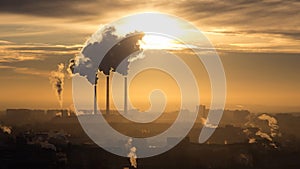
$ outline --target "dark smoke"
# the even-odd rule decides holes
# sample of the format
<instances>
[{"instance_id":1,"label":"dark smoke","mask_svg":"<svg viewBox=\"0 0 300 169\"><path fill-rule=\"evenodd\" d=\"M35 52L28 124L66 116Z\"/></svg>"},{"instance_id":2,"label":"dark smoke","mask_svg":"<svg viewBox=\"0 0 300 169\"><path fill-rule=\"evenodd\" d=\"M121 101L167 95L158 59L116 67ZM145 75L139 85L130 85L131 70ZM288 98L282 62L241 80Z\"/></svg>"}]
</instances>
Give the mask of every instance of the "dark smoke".
<instances>
[{"instance_id":1,"label":"dark smoke","mask_svg":"<svg viewBox=\"0 0 300 169\"><path fill-rule=\"evenodd\" d=\"M143 33L137 33L136 31L135 35L131 36L129 34L122 40L119 43L112 47L104 57L102 61L99 66L99 70L104 72L103 73L108 76L110 70L115 71L123 75L127 75L128 74L128 70L129 62L126 58L131 54L140 50L139 46L138 41L141 40L144 35ZM125 58L126 60L127 61L122 62Z\"/></svg>"},{"instance_id":2,"label":"dark smoke","mask_svg":"<svg viewBox=\"0 0 300 169\"><path fill-rule=\"evenodd\" d=\"M141 50L139 47L139 40L141 40L145 33L139 32L135 32L125 35L125 37L118 36L115 34L116 30L115 27L105 27L102 31L100 30L93 35L87 42L87 44L82 50L80 54L76 57L75 64L72 68L74 73L80 73L80 75L86 77L90 83L95 84L95 75L98 70L103 72L105 75L109 75L110 71L117 72L123 75L127 75L129 62L128 59L126 61L122 62L125 59L131 54L135 52L140 52ZM99 60L102 60L101 63L98 63Z\"/></svg>"},{"instance_id":3,"label":"dark smoke","mask_svg":"<svg viewBox=\"0 0 300 169\"><path fill-rule=\"evenodd\" d=\"M75 64L75 59L71 59L69 62L69 64L67 70L69 77L72 77L74 72Z\"/></svg>"}]
</instances>

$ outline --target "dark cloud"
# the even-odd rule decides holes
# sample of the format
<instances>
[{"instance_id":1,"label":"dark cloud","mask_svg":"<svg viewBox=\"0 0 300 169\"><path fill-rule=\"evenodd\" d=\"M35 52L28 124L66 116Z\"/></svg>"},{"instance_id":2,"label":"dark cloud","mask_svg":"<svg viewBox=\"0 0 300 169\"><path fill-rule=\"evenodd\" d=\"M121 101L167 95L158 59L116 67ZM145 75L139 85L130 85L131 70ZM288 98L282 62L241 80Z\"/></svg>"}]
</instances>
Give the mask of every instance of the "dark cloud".
<instances>
[{"instance_id":1,"label":"dark cloud","mask_svg":"<svg viewBox=\"0 0 300 169\"><path fill-rule=\"evenodd\" d=\"M283 29L291 25L300 25L298 20L299 16L300 2L291 0L286 1L282 0L273 1L261 0L253 0L221 1L193 1L186 1L176 4L176 6L180 4L181 8L177 8L180 13L196 21L200 21L204 23L210 24L212 26L237 26L246 28L250 27L253 29L259 29L259 27L267 27L286 26L280 28Z\"/></svg>"},{"instance_id":2,"label":"dark cloud","mask_svg":"<svg viewBox=\"0 0 300 169\"><path fill-rule=\"evenodd\" d=\"M269 29L271 30L265 29L267 30L250 30L226 31L209 31L207 32L220 34L235 35L253 34L266 34L272 36L279 36L289 38L291 38L295 40L300 40L300 30L275 30Z\"/></svg>"},{"instance_id":3,"label":"dark cloud","mask_svg":"<svg viewBox=\"0 0 300 169\"><path fill-rule=\"evenodd\" d=\"M0 13L12 13L30 15L50 17L67 17L78 16L85 17L83 16L92 17L95 15L104 14L111 11L116 10L134 8L141 4L149 4L145 1L137 2L133 0L121 1L123 0L50 0L8 0L0 0Z\"/></svg>"},{"instance_id":4,"label":"dark cloud","mask_svg":"<svg viewBox=\"0 0 300 169\"><path fill-rule=\"evenodd\" d=\"M300 1L292 0L275 0L271 1L263 0L257 0L215 1L199 1L193 0L191 1L180 1L172 6L178 14L195 22L200 26L206 26L218 28L234 28L234 31L248 33L259 33L284 36L287 38L295 39L299 39L299 35L300 31L299 27L300 21L300 15L299 11L300 7Z\"/></svg>"},{"instance_id":5,"label":"dark cloud","mask_svg":"<svg viewBox=\"0 0 300 169\"><path fill-rule=\"evenodd\" d=\"M80 9L81 8L76 8L83 2L79 0L50 0L52 1L46 0L1 0L0 3L0 9L1 13L8 13L27 14L31 15L48 16L55 16L78 15L89 14L89 11L85 11ZM88 1L83 1L84 3L88 3Z\"/></svg>"},{"instance_id":6,"label":"dark cloud","mask_svg":"<svg viewBox=\"0 0 300 169\"><path fill-rule=\"evenodd\" d=\"M35 46L31 47L32 46L26 47L11 47L7 48L8 50L25 51L56 51L60 52L58 51L71 52L77 52L79 51L79 47L68 47L60 46L62 47L58 46L53 46L49 45L51 46L41 46L33 47Z\"/></svg>"},{"instance_id":7,"label":"dark cloud","mask_svg":"<svg viewBox=\"0 0 300 169\"><path fill-rule=\"evenodd\" d=\"M237 31L246 31L251 33L249 30L255 31L256 33L263 32L261 33L279 34L288 38L299 39L299 33L300 15L299 11L300 7L300 1L294 0L236 0L220 1L200 0L178 1L170 2L170 0L164 0L140 1L128 0L124 1L118 0L60 0L20 0L0 0L0 13L13 13L29 15L52 17L67 17L76 22L76 20L84 21L93 20L99 23L99 19L104 20L103 16L120 12L124 14L131 10L133 11L147 9L156 10L164 12L169 12L175 14L180 17L187 19L196 23L201 27L229 27L236 28Z\"/></svg>"}]
</instances>

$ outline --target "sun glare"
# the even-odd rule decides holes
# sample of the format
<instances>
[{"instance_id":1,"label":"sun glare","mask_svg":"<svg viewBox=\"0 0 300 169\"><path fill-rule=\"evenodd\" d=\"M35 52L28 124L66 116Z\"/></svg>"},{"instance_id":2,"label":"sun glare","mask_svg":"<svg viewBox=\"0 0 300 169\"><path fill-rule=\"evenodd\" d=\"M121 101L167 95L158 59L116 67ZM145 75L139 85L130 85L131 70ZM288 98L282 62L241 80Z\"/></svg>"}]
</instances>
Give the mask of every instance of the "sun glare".
<instances>
[{"instance_id":1,"label":"sun glare","mask_svg":"<svg viewBox=\"0 0 300 169\"><path fill-rule=\"evenodd\" d=\"M133 15L127 18L121 20L116 23L116 24L118 28L118 33L123 34L134 31L141 31L146 33L153 32L158 32L176 37L180 37L186 33L184 30L183 25L179 20L173 17L167 15L163 15L159 13L155 14L151 13L145 13L143 14L137 15ZM152 38L156 38L158 37L154 37Z\"/></svg>"},{"instance_id":2,"label":"sun glare","mask_svg":"<svg viewBox=\"0 0 300 169\"><path fill-rule=\"evenodd\" d=\"M143 49L150 49L157 50L161 49L172 50L179 50L183 48L184 46L177 41L170 38L166 37L160 35L146 34L139 43L140 47Z\"/></svg>"},{"instance_id":3,"label":"sun glare","mask_svg":"<svg viewBox=\"0 0 300 169\"><path fill-rule=\"evenodd\" d=\"M143 49L149 49L158 50L162 49L169 50L180 50L188 47L182 43L181 40L194 40L194 32L189 30L194 30L181 20L169 15L163 15L160 13L142 13L144 14L134 15L126 18L126 17L121 20L117 21L114 26L118 28L116 31L118 35L125 36L129 32L143 32L146 34L140 42L140 47ZM156 33L159 32L159 34Z\"/></svg>"}]
</instances>

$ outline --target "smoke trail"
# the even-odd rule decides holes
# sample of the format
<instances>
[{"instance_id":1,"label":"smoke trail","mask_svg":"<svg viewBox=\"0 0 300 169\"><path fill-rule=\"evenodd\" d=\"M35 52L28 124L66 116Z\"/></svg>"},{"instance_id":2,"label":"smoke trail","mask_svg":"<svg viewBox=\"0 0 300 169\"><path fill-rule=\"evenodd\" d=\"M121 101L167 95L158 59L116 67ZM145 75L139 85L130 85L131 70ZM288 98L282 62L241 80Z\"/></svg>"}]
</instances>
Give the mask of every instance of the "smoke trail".
<instances>
[{"instance_id":1,"label":"smoke trail","mask_svg":"<svg viewBox=\"0 0 300 169\"><path fill-rule=\"evenodd\" d=\"M262 138L266 139L272 142L273 141L272 137L268 134L261 131L258 131L257 130L256 135L261 137Z\"/></svg>"},{"instance_id":2,"label":"smoke trail","mask_svg":"<svg viewBox=\"0 0 300 169\"><path fill-rule=\"evenodd\" d=\"M261 114L261 115L253 117L254 116L249 117L249 121L245 124L246 126L251 127L244 130L243 131L248 137L249 141L247 142L251 143L255 143L257 142L257 138L254 136L258 136L258 137L269 141L270 142L269 145L275 147L273 148L277 148L277 146L274 141L274 137L275 138L282 135L281 134L279 131L279 127L278 122L276 118L271 116L267 114ZM262 131L262 129L259 125L255 123L255 120L267 121L267 123L270 132L266 132ZM258 130L248 130L252 128L253 128L254 127Z\"/></svg>"},{"instance_id":3,"label":"smoke trail","mask_svg":"<svg viewBox=\"0 0 300 169\"><path fill-rule=\"evenodd\" d=\"M259 115L251 114L248 117L248 122L244 125L251 128L255 128L254 127L259 129L259 131L254 132L256 136L261 136L259 137L264 138L271 141L274 137L279 136L281 135L279 131L279 127L277 119L274 117L264 113ZM257 124L257 120L266 121L267 121L270 132L269 134L265 132L261 131L261 126ZM245 129L244 132L247 135L249 135L254 133L247 129Z\"/></svg>"},{"instance_id":4,"label":"smoke trail","mask_svg":"<svg viewBox=\"0 0 300 169\"><path fill-rule=\"evenodd\" d=\"M61 63L58 65L58 69L56 71L52 71L49 78L54 90L55 90L56 94L57 95L60 106L62 108L63 99L62 97L63 91L64 79L65 75L63 71L64 69L64 65L65 64Z\"/></svg>"},{"instance_id":5,"label":"smoke trail","mask_svg":"<svg viewBox=\"0 0 300 169\"><path fill-rule=\"evenodd\" d=\"M271 137L275 137L278 136L279 132L278 129L279 131L278 120L277 122L276 118L266 114L263 114L259 116L258 119L262 120L266 120L268 123L269 128L270 126Z\"/></svg>"},{"instance_id":6,"label":"smoke trail","mask_svg":"<svg viewBox=\"0 0 300 169\"><path fill-rule=\"evenodd\" d=\"M111 71L119 73L123 75L127 75L128 71L129 61L127 60L123 62L122 61L127 58L130 54L134 54L142 56L138 53L142 51L139 46L139 40L141 40L145 33L134 31L136 32L129 33L124 36L118 35L114 26L105 26L105 25L95 33L94 33L90 39L88 39L81 51L73 60L70 60L69 68L67 70L70 75L79 73L79 75L85 77L91 84L95 84L95 75L98 71L102 71L105 75L109 75ZM100 58L101 62L97 63Z\"/></svg>"},{"instance_id":7,"label":"smoke trail","mask_svg":"<svg viewBox=\"0 0 300 169\"><path fill-rule=\"evenodd\" d=\"M2 125L0 125L0 129L1 129L3 133L11 134L12 130L11 127Z\"/></svg>"},{"instance_id":8,"label":"smoke trail","mask_svg":"<svg viewBox=\"0 0 300 169\"><path fill-rule=\"evenodd\" d=\"M243 132L247 135L248 139L248 142L249 144L256 143L256 139L255 139L252 131L251 131L247 128L248 129L244 129Z\"/></svg>"},{"instance_id":9,"label":"smoke trail","mask_svg":"<svg viewBox=\"0 0 300 169\"><path fill-rule=\"evenodd\" d=\"M136 147L133 147L132 144L133 139L131 138L130 137L125 145L125 148L127 152L129 151L129 152L127 156L128 157L129 157L130 162L131 166L134 166L132 167L137 168L137 163L136 158L137 160L136 149L137 151Z\"/></svg>"},{"instance_id":10,"label":"smoke trail","mask_svg":"<svg viewBox=\"0 0 300 169\"><path fill-rule=\"evenodd\" d=\"M136 147L132 147L130 150L129 155L128 153L128 157L130 158L131 167L132 166L135 168L137 168L137 163L136 159L137 159L136 151Z\"/></svg>"},{"instance_id":11,"label":"smoke trail","mask_svg":"<svg viewBox=\"0 0 300 169\"><path fill-rule=\"evenodd\" d=\"M256 143L256 139L254 138L249 138L248 144L249 142L249 144Z\"/></svg>"},{"instance_id":12,"label":"smoke trail","mask_svg":"<svg viewBox=\"0 0 300 169\"><path fill-rule=\"evenodd\" d=\"M71 59L69 62L69 64L67 68L68 76L69 77L73 77L75 65L75 59Z\"/></svg>"}]
</instances>

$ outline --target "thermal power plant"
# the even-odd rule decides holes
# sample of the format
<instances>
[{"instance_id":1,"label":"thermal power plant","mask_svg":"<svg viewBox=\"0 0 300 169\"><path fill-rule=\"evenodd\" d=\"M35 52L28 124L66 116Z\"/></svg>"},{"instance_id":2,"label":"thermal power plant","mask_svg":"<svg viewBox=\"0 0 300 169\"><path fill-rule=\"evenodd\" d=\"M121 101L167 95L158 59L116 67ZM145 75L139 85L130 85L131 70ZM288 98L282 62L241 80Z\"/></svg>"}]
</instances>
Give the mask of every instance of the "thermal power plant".
<instances>
[{"instance_id":1,"label":"thermal power plant","mask_svg":"<svg viewBox=\"0 0 300 169\"><path fill-rule=\"evenodd\" d=\"M127 76L124 76L124 113L127 113L128 111L128 91L127 80ZM107 75L106 78L106 114L109 114L110 112L110 107L109 96L110 98L109 91L109 75ZM94 114L97 114L97 85L98 77L96 74L96 77L94 87Z\"/></svg>"},{"instance_id":2,"label":"thermal power plant","mask_svg":"<svg viewBox=\"0 0 300 169\"><path fill-rule=\"evenodd\" d=\"M127 103L127 78L129 62L130 62L127 57L133 53L136 52L141 51L138 41L142 39L144 37L144 33L142 32L139 33L135 32L133 36L129 36L123 39L118 43L115 45L105 54L98 67L98 71L103 73L106 77L106 114L110 114L109 88L109 84L110 72L115 72L125 76L124 83L125 90L124 91L124 112L125 114L128 110ZM83 49L83 55L88 56L97 56L98 54L93 50L92 49L98 48L99 43L94 43L96 44L91 44L87 46L86 47L84 51ZM93 87L95 87L94 102L94 112L97 112L97 100L96 96L97 96L96 92L97 92L96 86ZM97 82L94 82L90 81L91 83L96 85ZM114 39L117 40L119 39Z\"/></svg>"}]
</instances>

